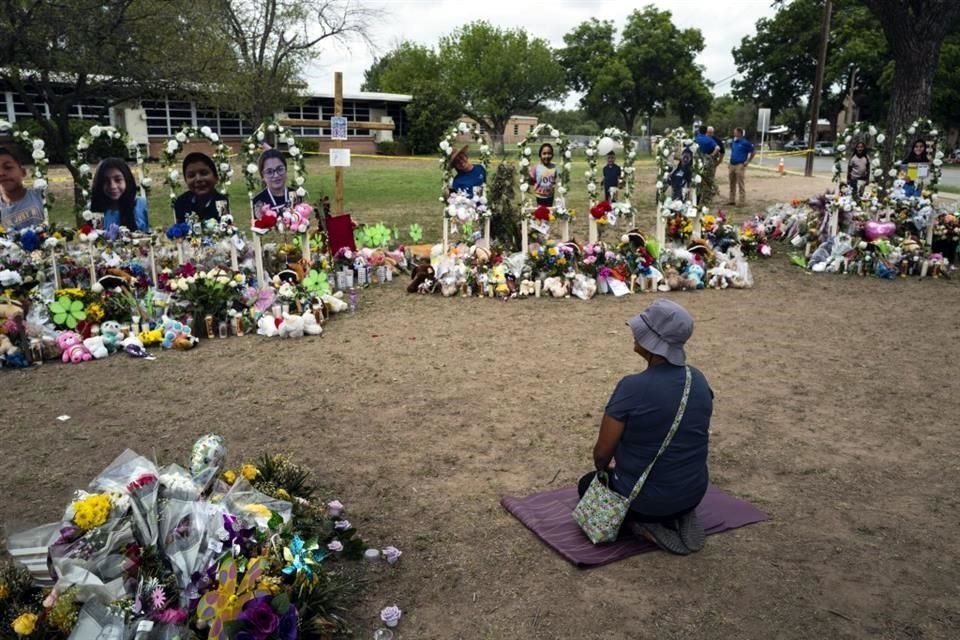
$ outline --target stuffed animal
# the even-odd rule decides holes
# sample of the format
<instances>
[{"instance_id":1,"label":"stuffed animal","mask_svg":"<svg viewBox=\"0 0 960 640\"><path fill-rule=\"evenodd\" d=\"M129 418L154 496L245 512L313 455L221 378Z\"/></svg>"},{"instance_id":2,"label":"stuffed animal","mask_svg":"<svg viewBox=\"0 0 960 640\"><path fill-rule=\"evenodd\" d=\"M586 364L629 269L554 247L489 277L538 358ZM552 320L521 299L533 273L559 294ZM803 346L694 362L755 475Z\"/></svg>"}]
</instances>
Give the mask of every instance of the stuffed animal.
<instances>
[{"instance_id":1,"label":"stuffed animal","mask_svg":"<svg viewBox=\"0 0 960 640\"><path fill-rule=\"evenodd\" d=\"M163 323L163 332L164 338L161 346L165 349L190 350L199 340L193 336L190 327L180 322L165 316Z\"/></svg>"},{"instance_id":2,"label":"stuffed animal","mask_svg":"<svg viewBox=\"0 0 960 640\"><path fill-rule=\"evenodd\" d=\"M24 308L17 302L10 302L0 303L0 320L11 318L24 315Z\"/></svg>"},{"instance_id":3,"label":"stuffed animal","mask_svg":"<svg viewBox=\"0 0 960 640\"><path fill-rule=\"evenodd\" d=\"M279 332L277 327L276 320L272 314L268 313L264 313L260 317L257 323L258 331L257 329L257 334L267 337L272 337L277 336Z\"/></svg>"},{"instance_id":4,"label":"stuffed animal","mask_svg":"<svg viewBox=\"0 0 960 640\"><path fill-rule=\"evenodd\" d=\"M436 282L436 273L434 268L427 259L421 258L417 263L412 272L411 277L411 281L407 288L407 293L432 293L434 287Z\"/></svg>"},{"instance_id":5,"label":"stuffed animal","mask_svg":"<svg viewBox=\"0 0 960 640\"><path fill-rule=\"evenodd\" d=\"M321 299L327 310L333 313L340 313L347 310L349 307L348 303L342 300L343 292L339 291L334 294L324 294Z\"/></svg>"},{"instance_id":6,"label":"stuffed animal","mask_svg":"<svg viewBox=\"0 0 960 640\"><path fill-rule=\"evenodd\" d=\"M662 292L673 291L691 290L697 288L694 280L687 278L681 275L676 268L672 266L665 267L663 274L665 280L659 285L658 290Z\"/></svg>"},{"instance_id":7,"label":"stuffed animal","mask_svg":"<svg viewBox=\"0 0 960 640\"><path fill-rule=\"evenodd\" d=\"M14 345L6 334L0 334L0 366L12 368L22 368L29 365L29 361L21 349Z\"/></svg>"},{"instance_id":8,"label":"stuffed animal","mask_svg":"<svg viewBox=\"0 0 960 640\"><path fill-rule=\"evenodd\" d=\"M96 336L85 339L83 342L83 346L89 350L94 359L101 359L105 358L109 355L109 351L102 336Z\"/></svg>"},{"instance_id":9,"label":"stuffed animal","mask_svg":"<svg viewBox=\"0 0 960 640\"><path fill-rule=\"evenodd\" d=\"M586 300L592 298L595 294L597 290L597 283L595 279L579 273L573 277L572 291L573 295L581 299Z\"/></svg>"},{"instance_id":10,"label":"stuffed animal","mask_svg":"<svg viewBox=\"0 0 960 640\"><path fill-rule=\"evenodd\" d=\"M533 281L528 279L523 279L520 283L518 291L520 297L523 297L535 295L536 290L535 285Z\"/></svg>"},{"instance_id":11,"label":"stuffed animal","mask_svg":"<svg viewBox=\"0 0 960 640\"><path fill-rule=\"evenodd\" d=\"M725 289L731 285L738 274L735 270L727 268L727 262L722 262L716 266L710 269L708 273L709 277L708 285L713 288Z\"/></svg>"},{"instance_id":12,"label":"stuffed animal","mask_svg":"<svg viewBox=\"0 0 960 640\"><path fill-rule=\"evenodd\" d=\"M64 331L58 335L57 342L62 352L62 361L65 363L78 363L91 360L93 357L89 351L82 343L80 335L71 331Z\"/></svg>"},{"instance_id":13,"label":"stuffed animal","mask_svg":"<svg viewBox=\"0 0 960 640\"><path fill-rule=\"evenodd\" d=\"M489 283L494 286L494 292L497 297L508 297L510 292L506 280L507 268L502 264L498 264L490 270Z\"/></svg>"},{"instance_id":14,"label":"stuffed animal","mask_svg":"<svg viewBox=\"0 0 960 640\"><path fill-rule=\"evenodd\" d=\"M686 271L686 277L690 282L694 283L694 289L700 289L704 288L704 282L703 282L705 274L703 267L695 263L689 266Z\"/></svg>"},{"instance_id":15,"label":"stuffed animal","mask_svg":"<svg viewBox=\"0 0 960 640\"><path fill-rule=\"evenodd\" d=\"M278 335L282 338L299 338L304 336L304 317L299 315L284 313L282 322L278 328Z\"/></svg>"},{"instance_id":16,"label":"stuffed animal","mask_svg":"<svg viewBox=\"0 0 960 640\"><path fill-rule=\"evenodd\" d=\"M303 325L303 330L304 334L313 336L322 334L322 327L313 313L308 311L302 315Z\"/></svg>"},{"instance_id":17,"label":"stuffed animal","mask_svg":"<svg viewBox=\"0 0 960 640\"><path fill-rule=\"evenodd\" d=\"M164 331L160 326L154 329L140 332L137 337L139 343L144 347L157 345L163 343L164 339Z\"/></svg>"},{"instance_id":18,"label":"stuffed animal","mask_svg":"<svg viewBox=\"0 0 960 640\"><path fill-rule=\"evenodd\" d=\"M123 338L119 322L113 321L105 321L100 326L100 334L103 339L104 344L110 353L117 351Z\"/></svg>"},{"instance_id":19,"label":"stuffed animal","mask_svg":"<svg viewBox=\"0 0 960 640\"><path fill-rule=\"evenodd\" d=\"M567 296L568 294L566 283L563 278L555 277L548 277L543 282L543 289L551 294L554 298L561 298Z\"/></svg>"}]
</instances>

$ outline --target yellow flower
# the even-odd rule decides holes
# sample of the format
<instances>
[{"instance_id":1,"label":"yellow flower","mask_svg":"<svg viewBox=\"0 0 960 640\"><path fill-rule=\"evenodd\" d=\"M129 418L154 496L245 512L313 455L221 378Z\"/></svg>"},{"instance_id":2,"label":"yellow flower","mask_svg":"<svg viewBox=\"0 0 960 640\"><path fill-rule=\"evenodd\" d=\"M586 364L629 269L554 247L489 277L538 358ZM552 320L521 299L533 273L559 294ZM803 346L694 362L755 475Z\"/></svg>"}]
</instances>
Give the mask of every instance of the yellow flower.
<instances>
[{"instance_id":1,"label":"yellow flower","mask_svg":"<svg viewBox=\"0 0 960 640\"><path fill-rule=\"evenodd\" d=\"M557 264L562 266L566 264L567 260L563 257L561 257L557 260Z\"/></svg>"},{"instance_id":2,"label":"yellow flower","mask_svg":"<svg viewBox=\"0 0 960 640\"><path fill-rule=\"evenodd\" d=\"M6 232L5 228L1 225L0 226L0 234L5 234Z\"/></svg>"},{"instance_id":3,"label":"yellow flower","mask_svg":"<svg viewBox=\"0 0 960 640\"><path fill-rule=\"evenodd\" d=\"M65 288L57 291L57 297L64 296L69 297L73 299L84 299L85 293L82 289L78 288Z\"/></svg>"},{"instance_id":4,"label":"yellow flower","mask_svg":"<svg viewBox=\"0 0 960 640\"><path fill-rule=\"evenodd\" d=\"M9 589L5 583L0 583L0 601L6 599L9 595Z\"/></svg>"},{"instance_id":5,"label":"yellow flower","mask_svg":"<svg viewBox=\"0 0 960 640\"><path fill-rule=\"evenodd\" d=\"M23 637L31 635L34 632L38 618L37 614L31 613L24 613L15 619L12 624L12 628L17 635Z\"/></svg>"},{"instance_id":6,"label":"yellow flower","mask_svg":"<svg viewBox=\"0 0 960 640\"><path fill-rule=\"evenodd\" d=\"M236 472L232 470L226 470L222 476L224 480L227 484L233 485L236 480L237 476Z\"/></svg>"},{"instance_id":7,"label":"yellow flower","mask_svg":"<svg viewBox=\"0 0 960 640\"><path fill-rule=\"evenodd\" d=\"M279 488L275 493L275 497L282 500L287 501L291 501L291 497L289 493L283 488Z\"/></svg>"},{"instance_id":8,"label":"yellow flower","mask_svg":"<svg viewBox=\"0 0 960 640\"><path fill-rule=\"evenodd\" d=\"M550 247L548 250L548 254L551 256L555 256L557 253L557 249L554 247Z\"/></svg>"},{"instance_id":9,"label":"yellow flower","mask_svg":"<svg viewBox=\"0 0 960 640\"><path fill-rule=\"evenodd\" d=\"M252 481L258 476L260 472L254 465L250 464L243 464L240 470L241 475L248 481Z\"/></svg>"},{"instance_id":10,"label":"yellow flower","mask_svg":"<svg viewBox=\"0 0 960 640\"><path fill-rule=\"evenodd\" d=\"M256 503L251 503L242 508L245 510L255 515L260 517L269 519L272 515L270 511L267 507L262 504Z\"/></svg>"},{"instance_id":11,"label":"yellow flower","mask_svg":"<svg viewBox=\"0 0 960 640\"><path fill-rule=\"evenodd\" d=\"M82 529L87 530L98 527L105 523L109 516L111 505L109 497L101 494L95 494L73 503L74 513L73 522Z\"/></svg>"},{"instance_id":12,"label":"yellow flower","mask_svg":"<svg viewBox=\"0 0 960 640\"><path fill-rule=\"evenodd\" d=\"M262 576L257 585L257 591L267 592L273 595L277 594L280 590L280 578L276 576Z\"/></svg>"},{"instance_id":13,"label":"yellow flower","mask_svg":"<svg viewBox=\"0 0 960 640\"><path fill-rule=\"evenodd\" d=\"M94 302L86 307L86 311L88 318L98 323L104 316L104 311L101 305L96 302Z\"/></svg>"},{"instance_id":14,"label":"yellow flower","mask_svg":"<svg viewBox=\"0 0 960 640\"><path fill-rule=\"evenodd\" d=\"M531 250L530 253L531 257L535 258L538 256L538 252L535 250Z\"/></svg>"}]
</instances>

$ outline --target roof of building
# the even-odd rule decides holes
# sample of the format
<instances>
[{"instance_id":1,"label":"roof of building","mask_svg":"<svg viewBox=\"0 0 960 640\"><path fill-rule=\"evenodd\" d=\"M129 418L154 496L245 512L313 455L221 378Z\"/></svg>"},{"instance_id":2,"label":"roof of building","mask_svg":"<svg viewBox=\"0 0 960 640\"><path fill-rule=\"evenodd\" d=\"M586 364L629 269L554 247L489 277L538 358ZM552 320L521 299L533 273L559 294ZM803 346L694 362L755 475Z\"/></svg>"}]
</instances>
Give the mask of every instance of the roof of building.
<instances>
[{"instance_id":1,"label":"roof of building","mask_svg":"<svg viewBox=\"0 0 960 640\"><path fill-rule=\"evenodd\" d=\"M413 95L392 93L372 92L362 92L343 92L343 99L352 100L377 100L389 102L400 102L407 103L412 101ZM332 92L312 91L306 91L303 96L307 98L334 98L335 96Z\"/></svg>"}]
</instances>

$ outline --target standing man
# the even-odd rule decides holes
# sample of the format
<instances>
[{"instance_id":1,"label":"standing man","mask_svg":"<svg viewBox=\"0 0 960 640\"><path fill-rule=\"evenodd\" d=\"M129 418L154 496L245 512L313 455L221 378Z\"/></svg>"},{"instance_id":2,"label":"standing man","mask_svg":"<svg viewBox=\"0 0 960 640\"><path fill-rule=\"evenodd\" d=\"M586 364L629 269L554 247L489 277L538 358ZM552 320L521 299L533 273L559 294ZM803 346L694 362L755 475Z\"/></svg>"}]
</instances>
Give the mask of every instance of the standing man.
<instances>
[{"instance_id":1,"label":"standing man","mask_svg":"<svg viewBox=\"0 0 960 640\"><path fill-rule=\"evenodd\" d=\"M708 126L706 134L713 139L717 146L717 157L716 161L715 166L720 164L723 160L725 153L725 147L723 142L720 138L715 135L715 130L713 126Z\"/></svg>"},{"instance_id":2,"label":"standing man","mask_svg":"<svg viewBox=\"0 0 960 640\"><path fill-rule=\"evenodd\" d=\"M745 170L755 156L754 145L744 137L744 130L738 126L734 131L734 138L731 144L731 155L729 161L729 194L728 205L745 206ZM739 200L737 196L737 188L739 188Z\"/></svg>"},{"instance_id":3,"label":"standing man","mask_svg":"<svg viewBox=\"0 0 960 640\"><path fill-rule=\"evenodd\" d=\"M622 175L622 170L620 166L616 164L616 153L612 151L607 154L607 163L603 169L603 181L604 199L608 202L613 201L612 192L616 192L619 188Z\"/></svg>"},{"instance_id":4,"label":"standing man","mask_svg":"<svg viewBox=\"0 0 960 640\"><path fill-rule=\"evenodd\" d=\"M705 125L701 125L698 130L698 133L695 139L701 154L706 157L714 157L717 151L717 144L713 137L708 135L708 129Z\"/></svg>"},{"instance_id":5,"label":"standing man","mask_svg":"<svg viewBox=\"0 0 960 640\"><path fill-rule=\"evenodd\" d=\"M695 141L703 160L702 182L699 188L700 202L704 205L709 205L713 198L720 194L715 179L716 167L719 161L719 149L714 138L708 135L708 126L700 125Z\"/></svg>"}]
</instances>

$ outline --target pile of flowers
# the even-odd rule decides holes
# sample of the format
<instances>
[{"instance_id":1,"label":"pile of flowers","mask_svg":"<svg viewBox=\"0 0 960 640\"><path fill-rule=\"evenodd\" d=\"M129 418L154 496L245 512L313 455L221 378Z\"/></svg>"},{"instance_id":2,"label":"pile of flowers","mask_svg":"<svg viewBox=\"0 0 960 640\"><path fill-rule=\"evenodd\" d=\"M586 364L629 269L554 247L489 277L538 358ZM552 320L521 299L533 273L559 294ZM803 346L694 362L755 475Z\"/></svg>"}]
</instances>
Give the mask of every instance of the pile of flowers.
<instances>
[{"instance_id":1,"label":"pile of flowers","mask_svg":"<svg viewBox=\"0 0 960 640\"><path fill-rule=\"evenodd\" d=\"M474 230L474 225L483 218L490 217L491 213L488 209L486 196L481 194L475 194L471 196L461 190L450 194L448 198L444 213L445 217L450 220L452 232L462 231L465 236L471 235Z\"/></svg>"},{"instance_id":2,"label":"pile of flowers","mask_svg":"<svg viewBox=\"0 0 960 640\"><path fill-rule=\"evenodd\" d=\"M741 250L746 257L769 257L773 254L767 239L767 227L765 219L762 215L757 215L743 222L740 229L739 238L739 242Z\"/></svg>"},{"instance_id":3,"label":"pile of flowers","mask_svg":"<svg viewBox=\"0 0 960 640\"><path fill-rule=\"evenodd\" d=\"M329 637L350 632L342 613L357 589L356 568L348 569L351 562L363 557L367 547L338 500L323 501L310 481L310 471L282 455L266 454L235 469L227 469L225 444L220 436L208 435L196 441L188 465L159 465L127 449L69 503L60 522L12 536L8 544L12 557L32 568L7 563L0 565L0 635L43 638L94 637L132 638L142 630L152 628L151 637L267 638ZM401 553L389 546L382 555L392 565ZM50 590L34 585L52 582ZM46 549L37 557L36 548Z\"/></svg>"}]
</instances>

